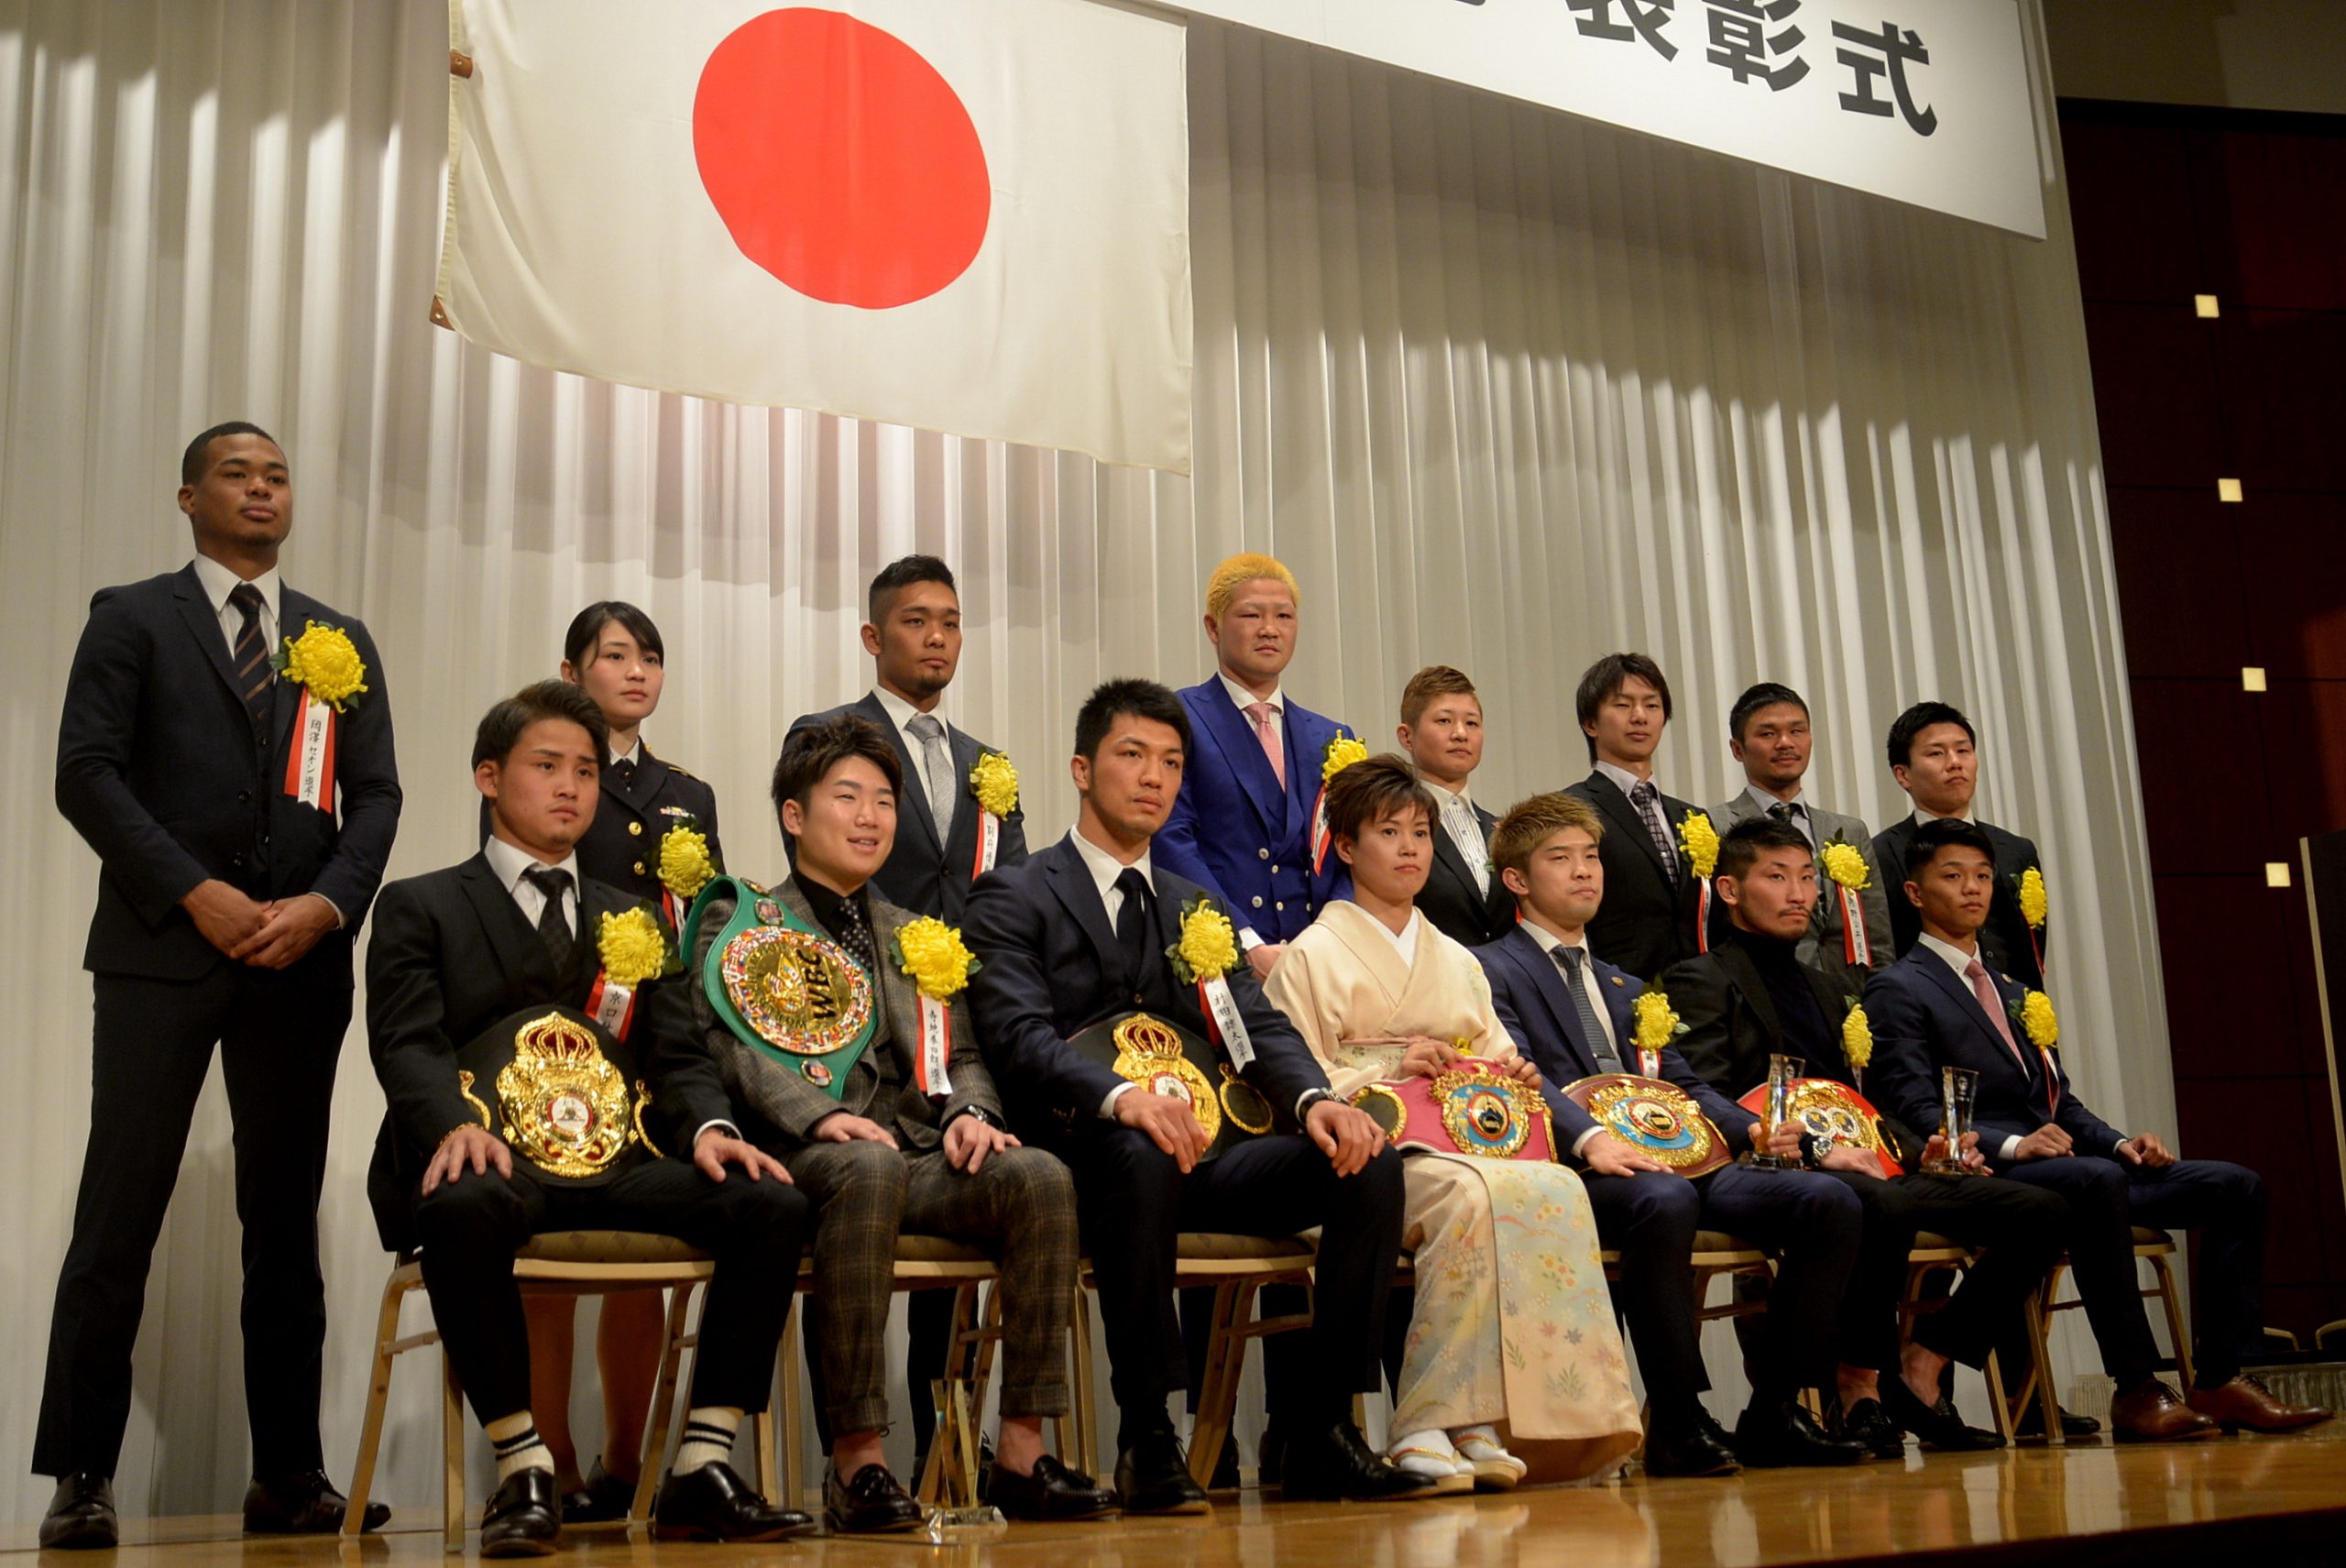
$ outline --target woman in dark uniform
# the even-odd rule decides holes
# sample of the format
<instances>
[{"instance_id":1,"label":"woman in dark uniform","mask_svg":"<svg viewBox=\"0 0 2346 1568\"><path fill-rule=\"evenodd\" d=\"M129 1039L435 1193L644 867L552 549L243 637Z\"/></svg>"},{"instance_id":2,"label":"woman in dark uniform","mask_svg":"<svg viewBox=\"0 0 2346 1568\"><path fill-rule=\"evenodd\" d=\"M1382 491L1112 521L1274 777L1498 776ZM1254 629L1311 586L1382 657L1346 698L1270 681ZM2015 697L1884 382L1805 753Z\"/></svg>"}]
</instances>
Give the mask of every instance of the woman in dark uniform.
<instances>
[{"instance_id":1,"label":"woman in dark uniform","mask_svg":"<svg viewBox=\"0 0 2346 1568\"><path fill-rule=\"evenodd\" d=\"M661 843L671 828L683 828L704 835L711 865L720 865L716 798L710 785L653 755L641 740L641 728L657 708L664 679L664 649L658 629L641 609L621 601L600 601L580 610L565 633L560 675L591 695L609 725L610 745L597 810L576 850L583 873L645 900L674 921L689 899L674 896L661 882ZM663 1294L653 1289L603 1296L597 1348L606 1417L604 1448L590 1477L581 1476L568 1420L576 1299L558 1296L525 1298L532 1365L532 1409L540 1436L552 1452L563 1489L565 1523L624 1519L636 1485L664 1332Z\"/></svg>"}]
</instances>

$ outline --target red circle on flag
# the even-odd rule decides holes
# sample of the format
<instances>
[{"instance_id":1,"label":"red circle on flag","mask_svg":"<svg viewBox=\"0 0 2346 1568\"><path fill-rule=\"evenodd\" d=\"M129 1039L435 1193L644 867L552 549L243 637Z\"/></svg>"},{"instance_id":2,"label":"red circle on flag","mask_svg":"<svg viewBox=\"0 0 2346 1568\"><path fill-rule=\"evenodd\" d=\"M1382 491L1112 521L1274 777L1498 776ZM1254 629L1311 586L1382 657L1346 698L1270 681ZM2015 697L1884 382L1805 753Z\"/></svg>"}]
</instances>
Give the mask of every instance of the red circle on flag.
<instances>
[{"instance_id":1,"label":"red circle on flag","mask_svg":"<svg viewBox=\"0 0 2346 1568\"><path fill-rule=\"evenodd\" d=\"M731 32L710 55L700 75L692 116L697 170L710 199L743 254L788 286L817 300L877 310L904 305L933 295L959 278L975 258L988 229L992 192L984 151L966 106L942 75L915 49L885 31L836 12L800 7L766 12Z\"/></svg>"}]
</instances>

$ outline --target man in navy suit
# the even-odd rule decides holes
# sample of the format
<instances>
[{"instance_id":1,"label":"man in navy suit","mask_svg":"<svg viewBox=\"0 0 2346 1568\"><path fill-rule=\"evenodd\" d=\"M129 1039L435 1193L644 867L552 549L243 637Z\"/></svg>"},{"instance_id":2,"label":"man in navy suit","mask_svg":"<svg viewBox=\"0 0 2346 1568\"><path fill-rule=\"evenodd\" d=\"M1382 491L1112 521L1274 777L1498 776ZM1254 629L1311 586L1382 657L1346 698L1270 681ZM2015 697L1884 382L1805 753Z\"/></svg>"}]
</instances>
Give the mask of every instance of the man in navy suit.
<instances>
[{"instance_id":1,"label":"man in navy suit","mask_svg":"<svg viewBox=\"0 0 2346 1568\"><path fill-rule=\"evenodd\" d=\"M1941 818L1916 829L1905 863L1904 897L1921 927L1914 948L1869 984L1865 1000L1876 1042L1876 1087L1885 1109L1917 1126L1938 1122L1940 1069L1952 1066L1978 1073L1975 1121L1982 1151L2003 1177L2057 1191L2070 1211L2064 1239L2088 1320L2117 1391L2110 1424L2121 1442L2199 1437L2223 1427L2284 1431L2326 1419L2327 1410L2282 1403L2240 1365L2259 1347L2265 1198L2260 1177L2229 1162L2180 1160L2156 1134L2123 1135L2093 1114L2075 1095L2055 1051L2029 1029L2031 990L1987 966L1980 933L1989 919L2000 870L1990 837L1972 823ZM2183 1399L2154 1375L2157 1354L2143 1308L2131 1238L2132 1225L2198 1230L2198 1323L2194 1385Z\"/></svg>"},{"instance_id":2,"label":"man in navy suit","mask_svg":"<svg viewBox=\"0 0 2346 1568\"><path fill-rule=\"evenodd\" d=\"M1483 757L1484 713L1474 685L1462 671L1437 664L1419 671L1404 687L1397 738L1438 805L1433 861L1415 905L1435 927L1470 949L1497 939L1516 923L1515 901L1493 865L1488 844L1497 818L1471 796L1469 780Z\"/></svg>"},{"instance_id":3,"label":"man in navy suit","mask_svg":"<svg viewBox=\"0 0 2346 1568\"><path fill-rule=\"evenodd\" d=\"M1986 966L2030 989L2043 989L2045 928L2031 929L2021 903L2020 887L2029 871L2042 872L2039 850L2030 839L1976 818L1971 809L1979 778L1976 737L1970 720L1956 707L1935 701L1916 704L1901 714L1889 730L1885 749L1894 779L1913 800L1913 811L1886 827L1873 840L1873 861L1893 883L1902 876L1916 830L1930 820L1949 819L1976 823L1993 847L1998 873L1986 920L1977 937ZM1902 958L1914 948L1922 929L1915 907L1905 897L1893 895L1888 901L1894 950Z\"/></svg>"},{"instance_id":4,"label":"man in navy suit","mask_svg":"<svg viewBox=\"0 0 2346 1568\"><path fill-rule=\"evenodd\" d=\"M60 1479L40 1533L43 1547L113 1547L117 1534L110 1487L132 1398L132 1358L150 1261L216 1041L234 1123L236 1205L244 1228L245 1381L255 1481L243 1504L247 1531L334 1531L345 1502L323 1476L318 1422L325 1310L316 1223L335 1068L352 1005L352 942L379 884L400 813L389 700L375 646L360 622L281 584L276 567L293 517L290 470L280 446L256 425L235 422L199 433L183 454L178 504L192 523L196 559L181 571L97 593L69 676L55 774L58 806L101 858L102 874L85 957L94 992L92 1116L71 1240L59 1282L33 1471ZM364 668L364 686L314 725L300 724L313 694L280 665L286 641L314 625L340 630Z\"/></svg>"},{"instance_id":5,"label":"man in navy suit","mask_svg":"<svg viewBox=\"0 0 2346 1568\"><path fill-rule=\"evenodd\" d=\"M1864 1457L1861 1447L1827 1439L1796 1398L1831 1365L1836 1306L1858 1250L1861 1207L1852 1192L1814 1173L1728 1166L1690 1181L1606 1130L1580 1105L1551 1093L1561 1152L1582 1172L1603 1244L1622 1253L1614 1296L1633 1337L1651 1409L1644 1465L1652 1475L1727 1475L1744 1464L1849 1464ZM1518 804L1497 826L1493 855L1523 917L1506 938L1475 951L1491 983L1496 1010L1518 1045L1554 1086L1606 1073L1639 1073L1633 1006L1642 983L1589 952L1586 932L1605 896L1606 872L1599 850L1606 827L1584 800L1559 792ZM1696 1230L1715 1228L1781 1251L1751 1370L1755 1390L1732 1445L1700 1401L1706 1387L1688 1267ZM1689 1094L1734 1150L1751 1147L1760 1124L1695 1075L1672 1047L1660 1052L1661 1076ZM1797 1152L1797 1129L1779 1129L1778 1152Z\"/></svg>"},{"instance_id":6,"label":"man in navy suit","mask_svg":"<svg viewBox=\"0 0 2346 1568\"><path fill-rule=\"evenodd\" d=\"M1231 1063L1287 1127L1236 1144L1205 1163L1206 1135L1187 1100L1157 1093L1075 1050L1067 1041L1095 1023L1140 1008L1211 1038L1198 984L1178 981L1169 957L1192 910L1228 918L1206 890L1153 862L1156 839L1180 790L1191 740L1186 707L1161 685L1124 679L1096 688L1080 711L1071 773L1082 804L1076 829L1027 861L981 879L969 906L968 940L980 960L970 992L989 1065L1015 1133L1059 1156L1074 1172L1081 1238L1097 1274L1120 1422L1116 1485L1127 1512L1201 1512L1208 1503L1186 1467L1165 1398L1188 1382L1171 1293L1178 1234L1186 1229L1287 1237L1320 1225L1315 1313L1285 1409L1287 1497L1370 1500L1416 1494L1425 1486L1370 1450L1350 1417L1352 1395L1375 1387L1376 1351L1402 1228L1401 1158L1366 1114L1336 1098L1305 1044L1242 962L1225 977L1249 1041L1250 1061Z\"/></svg>"},{"instance_id":7,"label":"man in navy suit","mask_svg":"<svg viewBox=\"0 0 2346 1568\"><path fill-rule=\"evenodd\" d=\"M877 725L895 751L904 782L894 843L872 883L893 905L959 926L976 878L997 866L1018 866L1027 856L1022 805L994 816L981 802L970 781L981 757L997 750L948 722L938 710L956 673L963 644L962 614L954 576L943 560L914 554L885 566L870 584L862 644L875 660L875 686L858 702L795 719L784 740L845 712ZM935 1429L932 1385L945 1375L954 1293L941 1290L914 1293L908 1299L906 1381L918 1474ZM827 1427L820 1345L810 1332L806 1345L819 1424ZM795 863L796 839L785 835L785 848Z\"/></svg>"},{"instance_id":8,"label":"man in navy suit","mask_svg":"<svg viewBox=\"0 0 2346 1568\"><path fill-rule=\"evenodd\" d=\"M1657 663L1641 652L1616 652L1599 659L1583 676L1576 692L1576 713L1594 764L1590 776L1566 791L1595 806L1609 828L1599 845L1606 873L1606 896L1587 933L1595 954L1641 980L1650 980L1673 962L1695 953L1696 885L1680 839L1680 827L1695 807L1661 792L1653 778L1653 757L1672 711L1670 687Z\"/></svg>"}]
</instances>

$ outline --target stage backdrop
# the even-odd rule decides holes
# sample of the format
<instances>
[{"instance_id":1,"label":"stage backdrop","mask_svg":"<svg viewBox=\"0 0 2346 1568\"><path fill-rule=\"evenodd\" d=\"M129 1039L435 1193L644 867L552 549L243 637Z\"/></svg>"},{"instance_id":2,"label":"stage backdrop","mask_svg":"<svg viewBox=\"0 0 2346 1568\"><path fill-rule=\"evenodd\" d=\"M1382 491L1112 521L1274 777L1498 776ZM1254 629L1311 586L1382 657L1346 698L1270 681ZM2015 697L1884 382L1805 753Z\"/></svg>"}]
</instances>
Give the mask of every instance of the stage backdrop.
<instances>
[{"instance_id":1,"label":"stage backdrop","mask_svg":"<svg viewBox=\"0 0 2346 1568\"><path fill-rule=\"evenodd\" d=\"M1818 799L1879 822L1897 804L1879 738L1911 699L1951 698L1980 722L1986 814L2040 840L2055 904L2052 970L2072 1073L2112 1121L2172 1130L2171 1090L2077 285L2055 145L2039 123L2051 236L2042 244L1210 23L1191 37L1197 465L1193 482L882 426L655 396L520 367L428 325L446 147L445 22L433 5L0 0L0 568L5 730L0 992L11 1003L0 1115L12 1176L0 1201L0 1468L28 1455L49 1312L85 1135L89 985L77 966L96 864L50 804L59 692L93 589L181 565L189 534L170 501L180 445L213 420L250 416L283 438L296 479L288 580L364 616L380 644L409 804L392 872L418 873L473 850L468 735L488 700L555 667L560 629L588 598L634 598L663 624L672 673L651 743L715 783L738 868L781 874L762 785L786 722L866 688L856 633L870 574L907 550L941 554L961 573L970 642L948 711L1023 768L1031 839L1048 839L1070 818L1065 761L1075 702L1112 674L1195 682L1211 667L1197 621L1205 573L1238 548L1276 551L1305 585L1294 696L1385 740L1405 677L1434 660L1469 670L1486 694L1492 742L1476 793L1494 806L1587 773L1569 700L1579 670L1608 648L1650 649L1673 676L1678 717L1660 756L1663 781L1697 802L1730 792L1723 714L1749 680L1789 680L1815 705ZM131 1511L232 1509L245 1474L228 1125L215 1083L200 1117L152 1281L121 1496ZM381 1104L357 1030L345 1050L327 1205L329 1462L346 1479L383 1270L360 1182ZM387 1495L427 1507L436 1490L430 1371L398 1381ZM47 1486L19 1476L0 1492L0 1517L36 1518ZM2039 105L2050 102L2034 4L2026 17ZM1712 1351L1723 1396L1738 1386L1725 1344Z\"/></svg>"}]
</instances>

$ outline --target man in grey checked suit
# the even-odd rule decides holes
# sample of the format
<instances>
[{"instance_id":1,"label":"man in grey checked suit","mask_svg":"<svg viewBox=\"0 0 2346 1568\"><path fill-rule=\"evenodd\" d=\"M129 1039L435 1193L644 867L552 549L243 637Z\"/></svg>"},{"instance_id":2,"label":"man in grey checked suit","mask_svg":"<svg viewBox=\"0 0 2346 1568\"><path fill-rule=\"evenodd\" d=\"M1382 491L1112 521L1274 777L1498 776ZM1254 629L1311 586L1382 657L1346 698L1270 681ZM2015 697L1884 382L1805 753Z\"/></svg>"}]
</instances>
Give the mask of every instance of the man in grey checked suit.
<instances>
[{"instance_id":1,"label":"man in grey checked suit","mask_svg":"<svg viewBox=\"0 0 2346 1568\"><path fill-rule=\"evenodd\" d=\"M843 714L792 733L775 767L772 788L782 828L796 847L796 872L760 902L757 919L825 936L871 979L876 1023L861 1055L793 1056L729 1025L709 982L711 952L738 915L741 883L718 883L693 912L691 964L700 1031L739 1099L754 1113L745 1133L781 1160L817 1208L814 1311L824 1349L832 1460L825 1477L826 1520L836 1534L915 1529L924 1517L881 1456L888 1413L884 1337L899 1231L979 1241L1000 1248L1003 1358L1001 1434L988 1497L1011 1518L1068 1519L1114 1514L1116 1495L1042 1452L1042 1420L1069 1410L1065 1340L1078 1262L1075 1193L1064 1165L1011 1136L963 995L939 997L948 1023L942 1044L925 1056L924 997L906 970L899 937L920 917L879 897L866 885L891 851L904 778L890 740L866 719Z\"/></svg>"},{"instance_id":2,"label":"man in grey checked suit","mask_svg":"<svg viewBox=\"0 0 2346 1568\"><path fill-rule=\"evenodd\" d=\"M1871 831L1860 818L1830 811L1803 797L1803 783L1811 762L1813 734L1808 707L1797 691L1778 683L1760 683L1742 693L1729 716L1730 746L1749 782L1742 793L1710 809L1715 828L1723 837L1735 824L1764 815L1791 822L1819 853L1817 900L1809 932L1797 946L1798 961L1860 984L1894 960L1888 888L1902 878L1902 871L1887 877L1874 860ZM1851 963L1842 899L1824 863L1821 851L1837 839L1855 849L1869 867L1869 883L1858 897L1864 928L1857 962ZM1714 905L1711 935L1716 944L1727 926L1725 906Z\"/></svg>"}]
</instances>

